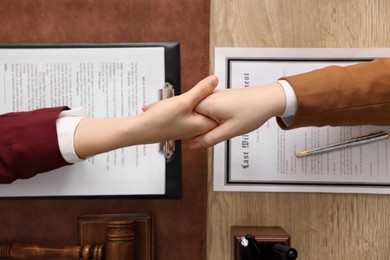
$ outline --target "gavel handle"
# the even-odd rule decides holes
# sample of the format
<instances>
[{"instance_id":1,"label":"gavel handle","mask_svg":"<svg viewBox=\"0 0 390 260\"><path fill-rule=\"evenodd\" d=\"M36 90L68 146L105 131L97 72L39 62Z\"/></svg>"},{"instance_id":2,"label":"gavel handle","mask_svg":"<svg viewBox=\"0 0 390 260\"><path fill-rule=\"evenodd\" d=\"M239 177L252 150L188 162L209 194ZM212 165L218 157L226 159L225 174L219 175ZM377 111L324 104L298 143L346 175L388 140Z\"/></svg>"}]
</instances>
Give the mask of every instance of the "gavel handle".
<instances>
[{"instance_id":1,"label":"gavel handle","mask_svg":"<svg viewBox=\"0 0 390 260\"><path fill-rule=\"evenodd\" d=\"M90 245L82 246L75 246L59 248L55 248L41 247L37 245L32 244L14 243L2 243L0 246L0 259L21 259L42 258L46 258L50 257L57 258L71 258L87 260L100 260L104 259L104 246L102 245L88 246Z\"/></svg>"}]
</instances>

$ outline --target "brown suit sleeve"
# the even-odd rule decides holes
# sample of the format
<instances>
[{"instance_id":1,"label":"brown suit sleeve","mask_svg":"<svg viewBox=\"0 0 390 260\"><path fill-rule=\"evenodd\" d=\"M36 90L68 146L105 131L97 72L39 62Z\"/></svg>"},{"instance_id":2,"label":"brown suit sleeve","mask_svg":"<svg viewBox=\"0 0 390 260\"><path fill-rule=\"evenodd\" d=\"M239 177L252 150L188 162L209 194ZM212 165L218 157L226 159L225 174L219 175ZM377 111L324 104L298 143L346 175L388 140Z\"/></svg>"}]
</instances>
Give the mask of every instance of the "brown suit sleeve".
<instances>
[{"instance_id":1,"label":"brown suit sleeve","mask_svg":"<svg viewBox=\"0 0 390 260\"><path fill-rule=\"evenodd\" d=\"M289 129L307 126L344 126L367 125L390 125L390 59L381 58L373 61L344 67L336 66L332 66L302 74L283 78L291 84L297 96L298 105L294 121L291 126L287 127L280 118L277 118L278 124L284 129Z\"/></svg>"}]
</instances>

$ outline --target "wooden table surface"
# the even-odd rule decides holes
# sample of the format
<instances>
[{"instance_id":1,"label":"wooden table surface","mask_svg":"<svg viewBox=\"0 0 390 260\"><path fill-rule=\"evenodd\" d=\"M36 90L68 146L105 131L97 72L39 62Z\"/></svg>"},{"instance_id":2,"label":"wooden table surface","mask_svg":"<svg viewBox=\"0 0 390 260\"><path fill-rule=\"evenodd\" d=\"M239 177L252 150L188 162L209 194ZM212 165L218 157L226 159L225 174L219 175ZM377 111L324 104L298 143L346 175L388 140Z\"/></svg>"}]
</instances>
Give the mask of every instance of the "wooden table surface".
<instances>
[{"instance_id":1,"label":"wooden table surface","mask_svg":"<svg viewBox=\"0 0 390 260\"><path fill-rule=\"evenodd\" d=\"M212 172L210 167L208 187L207 260L232 260L232 236L230 232L230 226L280 226L291 235L292 245L298 250L301 260L323 259L390 259L390 195L347 194L291 193L266 193L214 192ZM390 1L381 0L211 0L210 72L213 73L214 47L258 47L339 48L390 47Z\"/></svg>"}]
</instances>

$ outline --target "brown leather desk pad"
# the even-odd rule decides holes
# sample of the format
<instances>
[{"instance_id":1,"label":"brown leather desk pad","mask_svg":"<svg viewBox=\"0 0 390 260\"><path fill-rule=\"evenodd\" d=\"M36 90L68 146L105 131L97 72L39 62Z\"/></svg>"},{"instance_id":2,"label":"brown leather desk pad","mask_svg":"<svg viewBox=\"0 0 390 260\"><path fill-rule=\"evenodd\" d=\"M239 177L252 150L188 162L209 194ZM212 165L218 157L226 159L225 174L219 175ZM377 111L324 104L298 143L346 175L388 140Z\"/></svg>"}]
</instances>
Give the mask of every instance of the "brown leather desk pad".
<instances>
[{"instance_id":1,"label":"brown leather desk pad","mask_svg":"<svg viewBox=\"0 0 390 260\"><path fill-rule=\"evenodd\" d=\"M105 43L138 42L179 42L181 46L181 92L187 91L201 79L208 75L209 0L184 0L65 0L57 1L51 0L2 0L0 4L0 43ZM131 199L125 198L115 199L105 198L83 199L10 199L0 200L1 213L0 218L0 241L34 242L49 245L64 245L77 243L77 217L82 214L110 213L151 212L155 219L155 249L156 259L205 259L207 176L207 154L205 150L193 152L188 149L188 141L182 141L183 189L182 199Z\"/></svg>"}]
</instances>

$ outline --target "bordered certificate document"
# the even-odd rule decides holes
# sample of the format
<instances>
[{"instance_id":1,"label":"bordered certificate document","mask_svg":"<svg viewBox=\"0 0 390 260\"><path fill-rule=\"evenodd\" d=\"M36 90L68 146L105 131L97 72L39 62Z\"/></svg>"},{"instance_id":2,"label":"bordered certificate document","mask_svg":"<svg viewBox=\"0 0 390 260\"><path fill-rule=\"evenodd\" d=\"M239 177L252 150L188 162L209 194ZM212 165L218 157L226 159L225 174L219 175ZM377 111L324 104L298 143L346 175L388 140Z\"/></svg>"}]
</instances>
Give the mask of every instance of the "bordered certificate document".
<instances>
[{"instance_id":1,"label":"bordered certificate document","mask_svg":"<svg viewBox=\"0 0 390 260\"><path fill-rule=\"evenodd\" d=\"M71 108L81 107L87 110L90 117L121 117L132 116L142 112L142 106L159 100L159 90L163 88L166 82L165 71L165 49L161 46L85 46L46 46L30 48L26 45L13 48L0 48L0 68L1 96L0 113L31 110L39 108L67 105ZM162 195L166 193L166 160L159 148L159 144L149 144L120 149L89 158L83 162L61 168L48 173L39 174L28 180L18 180L11 184L0 185L0 196L6 197L35 196L72 196L95 195Z\"/></svg>"},{"instance_id":2,"label":"bordered certificate document","mask_svg":"<svg viewBox=\"0 0 390 260\"><path fill-rule=\"evenodd\" d=\"M347 140L353 137L379 130L390 131L390 127L372 126L346 127L310 127L284 131L277 124L274 117L258 129L250 133L239 136L215 146L213 155L214 187L215 191L277 191L300 192L339 192L390 193L390 143L389 139L380 141L300 158L296 158L296 152L303 151ZM378 57L390 57L390 49L290 49L258 48L216 48L215 55L215 73L220 79L219 88L239 88L264 84L277 81L280 77L302 73L332 65L346 66L359 62L366 62Z\"/></svg>"}]
</instances>

